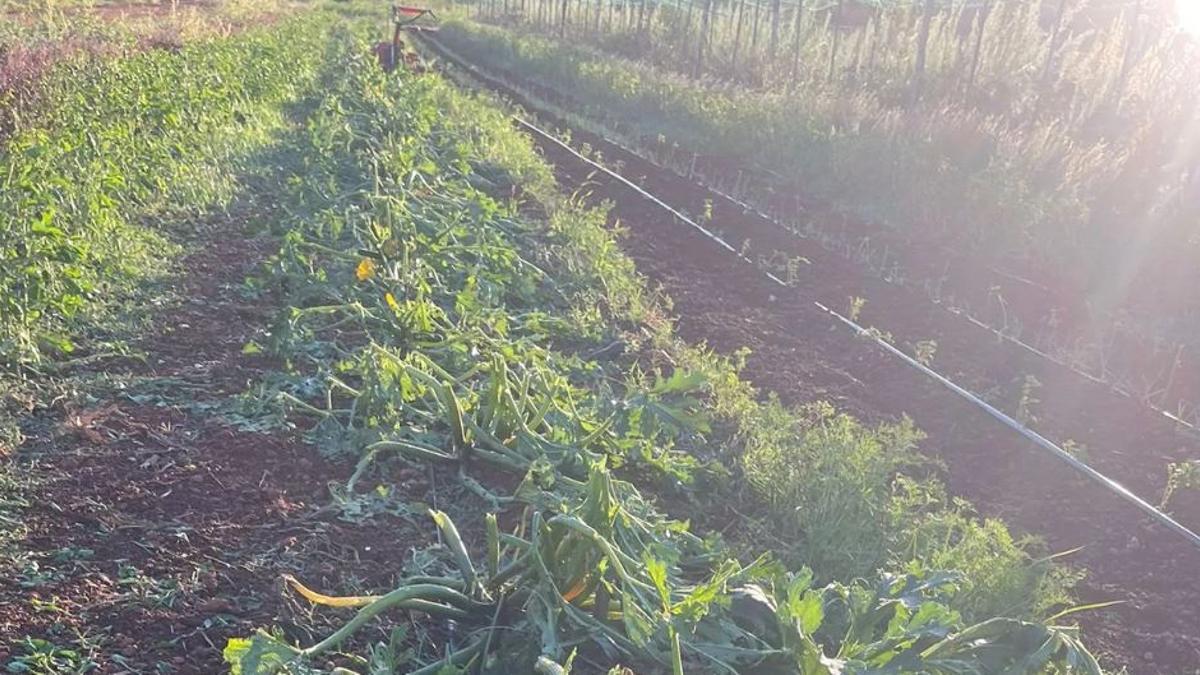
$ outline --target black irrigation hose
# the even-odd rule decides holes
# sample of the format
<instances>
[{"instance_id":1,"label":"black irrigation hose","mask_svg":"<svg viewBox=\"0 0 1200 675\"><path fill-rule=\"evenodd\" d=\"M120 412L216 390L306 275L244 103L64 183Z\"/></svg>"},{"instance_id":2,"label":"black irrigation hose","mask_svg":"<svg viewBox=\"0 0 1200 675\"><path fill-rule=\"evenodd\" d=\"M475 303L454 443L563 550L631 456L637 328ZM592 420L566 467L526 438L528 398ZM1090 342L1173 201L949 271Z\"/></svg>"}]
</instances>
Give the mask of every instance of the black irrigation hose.
<instances>
[{"instance_id":1,"label":"black irrigation hose","mask_svg":"<svg viewBox=\"0 0 1200 675\"><path fill-rule=\"evenodd\" d=\"M1078 472L1135 506L1159 523L1200 549L1200 536L1116 481L1101 473L1029 427L990 404L972 392L906 354L871 331L818 301L813 301L814 306L854 331L857 336L869 339L882 349L974 405ZM675 218L698 231L744 262L750 264L776 284L789 289L795 290L772 272L763 270L722 238L623 176L580 153L553 135L517 115L512 115L516 123L530 133L556 146L582 162L632 190L642 197L668 212ZM486 82L492 79L438 44L435 49L480 80Z\"/></svg>"},{"instance_id":2,"label":"black irrigation hose","mask_svg":"<svg viewBox=\"0 0 1200 675\"><path fill-rule=\"evenodd\" d=\"M1174 424L1193 432L1200 432L1200 424L1183 418L1182 413L1174 413L1161 406L1152 404L1116 382L1104 379L1023 340L994 327L965 311L949 310L979 328L990 332L998 339L1068 371L1152 411ZM689 180L699 187L721 197L744 211L772 224L793 235L797 234L790 226L765 212L760 208L690 175L686 176L670 167L663 167L634 148L593 131L594 135L601 137L604 142L645 161L663 171L670 171L683 180ZM498 78L485 73L467 63L444 46L431 40L436 50L464 69L469 69L477 79L493 82L500 87L512 89ZM1011 276L1001 270L993 270L1000 274ZM537 109L531 102L529 107ZM525 101L530 101L522 95Z\"/></svg>"}]
</instances>

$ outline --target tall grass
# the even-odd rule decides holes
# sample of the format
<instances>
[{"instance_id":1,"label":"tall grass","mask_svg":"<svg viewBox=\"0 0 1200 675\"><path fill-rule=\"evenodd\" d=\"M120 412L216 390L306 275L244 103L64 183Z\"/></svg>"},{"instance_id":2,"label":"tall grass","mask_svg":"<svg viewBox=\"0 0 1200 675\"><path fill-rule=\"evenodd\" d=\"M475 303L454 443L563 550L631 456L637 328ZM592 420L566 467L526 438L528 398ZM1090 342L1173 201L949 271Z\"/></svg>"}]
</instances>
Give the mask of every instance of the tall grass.
<instances>
[{"instance_id":1,"label":"tall grass","mask_svg":"<svg viewBox=\"0 0 1200 675\"><path fill-rule=\"evenodd\" d=\"M454 25L445 33L456 49L551 85L652 141L655 137L760 173L766 193L803 195L928 251L927 256L966 255L982 258L996 269L1038 281L1091 310L1091 330L1114 325L1149 342L1194 343L1200 300L1189 286L1200 263L1200 145L1192 142L1200 126L1200 45L1173 26L1166 3L1133 1L1117 7L1102 3L1014 0L944 3L791 2L777 6L736 0L660 5L649 3L491 1L469 4L481 19L513 32Z\"/></svg>"}]
</instances>

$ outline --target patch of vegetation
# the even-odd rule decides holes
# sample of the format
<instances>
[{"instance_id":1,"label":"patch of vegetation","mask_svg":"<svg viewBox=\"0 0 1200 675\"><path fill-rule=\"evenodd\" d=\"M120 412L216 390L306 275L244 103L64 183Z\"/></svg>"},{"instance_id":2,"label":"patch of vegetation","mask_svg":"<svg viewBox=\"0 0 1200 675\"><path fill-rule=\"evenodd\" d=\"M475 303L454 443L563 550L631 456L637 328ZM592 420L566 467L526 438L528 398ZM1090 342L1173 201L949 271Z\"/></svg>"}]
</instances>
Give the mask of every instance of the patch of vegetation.
<instances>
[{"instance_id":1,"label":"patch of vegetation","mask_svg":"<svg viewBox=\"0 0 1200 675\"><path fill-rule=\"evenodd\" d=\"M27 637L24 642L17 646L19 651L6 667L7 673L26 673L30 675L59 675L65 673L81 675L99 669L99 664L82 651L71 646L65 646L46 640Z\"/></svg>"},{"instance_id":2,"label":"patch of vegetation","mask_svg":"<svg viewBox=\"0 0 1200 675\"><path fill-rule=\"evenodd\" d=\"M199 39L178 50L139 50L122 58L90 59L79 53L50 65L37 82L37 96L24 101L18 126L0 140L0 577L31 594L30 605L40 612L72 612L35 595L81 566L91 551L63 549L51 557L26 551L26 510L38 489L44 457L23 453L24 433L46 440L35 449L58 449L57 413L64 405L116 387L108 374L82 373L84 364L130 351L117 342L144 328L139 317L163 303L147 282L180 272L176 261L195 215L222 211L238 190L237 175L248 172L275 134L289 123L290 106L314 84L331 20L314 14L234 37ZM60 630L20 645L7 645L11 672L87 672L96 668L86 649L64 646ZM169 604L175 590L149 587L141 576L121 582L147 603ZM25 44L51 35L21 34Z\"/></svg>"},{"instance_id":3,"label":"patch of vegetation","mask_svg":"<svg viewBox=\"0 0 1200 675\"><path fill-rule=\"evenodd\" d=\"M441 510L429 511L440 542L418 554L422 564L385 595L328 596L291 579L291 588L315 604L358 611L342 628L316 641L268 631L230 642L225 653L235 673L321 672L331 657L349 668L402 667L413 672L566 672L575 663L602 670L616 663L670 671L827 673L891 668L909 672L1100 672L1072 629L1029 621L1064 599L1062 578L1031 558L997 521L980 522L924 474L910 423L871 429L822 405L792 411L759 395L737 375L737 364L679 342L604 224L604 214L562 196L530 143L490 101L461 94L436 76L380 72L362 41L343 34L337 63L299 141L305 162L284 179L289 216L280 225L284 241L264 283L287 299L266 347L286 361L288 371L270 382L276 401L309 420L310 436L327 454L345 454L359 461L343 497L387 485L399 465L433 465L494 508L478 529L463 530ZM731 504L752 510L777 536L757 542L731 528L726 538L663 514L680 503L699 520L720 517ZM430 626L412 635L385 630L382 642L363 631L393 609L418 610L453 627L450 638Z\"/></svg>"},{"instance_id":4,"label":"patch of vegetation","mask_svg":"<svg viewBox=\"0 0 1200 675\"><path fill-rule=\"evenodd\" d=\"M186 213L218 207L232 196L231 169L263 145L283 120L281 105L306 84L324 37L316 18L294 20L279 28L190 44L177 51L153 50L117 60L72 59L58 65L39 81L39 103L28 110L0 150L0 313L0 361L9 369L75 351L74 335L135 281L167 272L176 248L163 232L142 225L151 215L162 223Z\"/></svg>"},{"instance_id":5,"label":"patch of vegetation","mask_svg":"<svg viewBox=\"0 0 1200 675\"><path fill-rule=\"evenodd\" d=\"M465 58L583 117L663 163L688 174L698 163L711 181L790 221L797 206L782 198L796 194L868 225L867 238L840 228L795 221L824 241L873 245L880 238L936 256L971 256L993 267L1064 291L1064 303L1083 305L1086 293L1146 298L1185 284L1197 263L1194 152L1180 162L1175 140L1196 124L1195 87L1200 39L1178 32L1152 3L1127 5L1120 16L1089 17L1089 3L1071 1L1054 47L1034 1L998 0L984 3L924 3L932 21L926 71L918 78L912 57L920 11L902 3L788 3L788 21L775 27L789 36L769 58L765 39L750 46L748 17L741 49L756 56L730 60L735 48L733 16L759 10L757 3L721 2L639 7L614 22L589 1L567 12L552 2L531 2L502 15L483 7L489 26L459 18L446 23L436 38ZM1089 309L1106 328L1149 344L1194 342L1196 310L1186 292L1167 302L1116 300ZM1117 374L1065 335L1052 315L1043 327L1055 352L1086 370L1117 381L1136 381L1136 367L1123 366ZM1127 271L1118 288L1109 273L1115 266ZM842 11L857 18L838 27ZM704 67L696 70L697 53L704 53ZM1136 254L1125 244L1139 241Z\"/></svg>"}]
</instances>

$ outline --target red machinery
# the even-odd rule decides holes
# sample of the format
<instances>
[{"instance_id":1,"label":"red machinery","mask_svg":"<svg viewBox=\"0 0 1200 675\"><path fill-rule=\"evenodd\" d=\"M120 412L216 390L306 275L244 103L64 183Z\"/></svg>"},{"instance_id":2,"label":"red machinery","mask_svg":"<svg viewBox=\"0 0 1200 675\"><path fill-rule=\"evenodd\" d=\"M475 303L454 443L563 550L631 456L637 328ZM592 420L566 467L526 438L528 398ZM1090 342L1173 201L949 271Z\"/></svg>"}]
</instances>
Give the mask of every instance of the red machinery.
<instances>
[{"instance_id":1,"label":"red machinery","mask_svg":"<svg viewBox=\"0 0 1200 675\"><path fill-rule=\"evenodd\" d=\"M416 22L426 17L437 19L436 15L431 9L399 5L392 5L392 21L395 26L391 43L380 43L374 48L381 65L387 72L391 72L399 63L401 58L404 54L402 41L400 36L402 31L421 27L415 26Z\"/></svg>"}]
</instances>

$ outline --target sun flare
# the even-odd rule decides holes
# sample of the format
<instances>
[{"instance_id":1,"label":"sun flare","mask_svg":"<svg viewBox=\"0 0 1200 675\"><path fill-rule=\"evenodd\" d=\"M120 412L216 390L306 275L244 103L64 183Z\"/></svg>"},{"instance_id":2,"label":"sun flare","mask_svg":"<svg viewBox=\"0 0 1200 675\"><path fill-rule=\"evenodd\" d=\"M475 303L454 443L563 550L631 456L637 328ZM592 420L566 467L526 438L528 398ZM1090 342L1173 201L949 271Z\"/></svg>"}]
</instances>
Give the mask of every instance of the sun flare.
<instances>
[{"instance_id":1,"label":"sun flare","mask_svg":"<svg viewBox=\"0 0 1200 675\"><path fill-rule=\"evenodd\" d=\"M1194 36L1200 36L1200 0L1176 0L1176 12L1181 28L1188 33Z\"/></svg>"}]
</instances>

